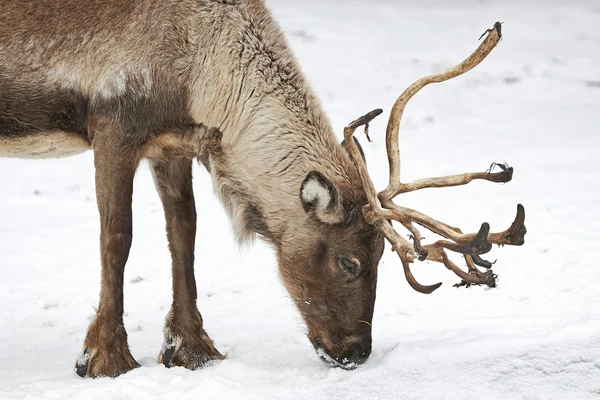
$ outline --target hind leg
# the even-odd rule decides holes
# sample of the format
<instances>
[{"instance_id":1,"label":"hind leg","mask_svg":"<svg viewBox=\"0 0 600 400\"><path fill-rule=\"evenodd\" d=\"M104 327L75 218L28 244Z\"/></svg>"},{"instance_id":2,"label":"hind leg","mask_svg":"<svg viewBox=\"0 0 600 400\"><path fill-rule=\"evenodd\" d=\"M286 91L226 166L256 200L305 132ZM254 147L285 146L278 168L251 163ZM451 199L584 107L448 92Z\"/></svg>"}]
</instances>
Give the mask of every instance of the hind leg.
<instances>
[{"instance_id":1,"label":"hind leg","mask_svg":"<svg viewBox=\"0 0 600 400\"><path fill-rule=\"evenodd\" d=\"M224 358L214 346L212 341L204 330L202 317L196 306L197 294L194 273L194 251L196 228L196 213L192 183L192 161L184 158L177 158L168 161L152 162L151 166L156 186L163 204L166 220L168 242L172 258L173 302L164 327L165 341L158 360L167 367L180 366L190 369L201 367L211 360L220 360Z\"/></svg>"}]
</instances>

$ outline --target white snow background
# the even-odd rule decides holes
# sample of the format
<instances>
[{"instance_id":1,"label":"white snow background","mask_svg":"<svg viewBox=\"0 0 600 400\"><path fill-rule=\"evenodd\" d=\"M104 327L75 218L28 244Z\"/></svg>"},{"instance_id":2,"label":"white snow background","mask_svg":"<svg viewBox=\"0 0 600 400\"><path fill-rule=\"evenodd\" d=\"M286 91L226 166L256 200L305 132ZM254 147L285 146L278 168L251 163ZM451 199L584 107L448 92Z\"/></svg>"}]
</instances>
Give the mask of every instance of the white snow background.
<instances>
[{"instance_id":1,"label":"white snow background","mask_svg":"<svg viewBox=\"0 0 600 400\"><path fill-rule=\"evenodd\" d=\"M451 287L459 279L438 263L415 263L412 270L421 283L445 282L439 290L428 296L413 291L406 283L398 257L387 249L381 263L373 328L373 354L365 365L354 371L331 369L319 360L305 336L303 323L280 283L273 251L262 243L240 250L234 244L228 221L214 195L207 171L194 167L198 223L196 265L200 307L208 333L229 359L201 370L167 369L155 361L163 339L161 331L171 300L170 258L165 235L163 212L146 164L141 165L134 184L134 239L125 274L125 321L132 353L143 367L114 379L80 379L73 368L98 299L100 274L97 213L91 152L65 159L45 161L0 159L0 399L532 399L600 399L600 191L600 4L597 0L563 1L269 0L269 5L284 29L304 71L319 96L340 138L345 124L378 106L386 112L371 125L372 144L359 135L378 189L387 184L384 132L388 113L399 93L417 78L453 66L477 48L479 35L496 21L503 21L504 39L484 62L467 74L449 82L424 88L407 106L401 132L402 176L404 180L488 169L491 162L507 162L516 169L512 183L500 185L482 181L455 188L425 190L401 196L397 201L470 232L487 220L494 230L504 230L512 223L519 202L525 205L527 232L525 246L494 248L489 256L500 279L497 289Z\"/></svg>"}]
</instances>

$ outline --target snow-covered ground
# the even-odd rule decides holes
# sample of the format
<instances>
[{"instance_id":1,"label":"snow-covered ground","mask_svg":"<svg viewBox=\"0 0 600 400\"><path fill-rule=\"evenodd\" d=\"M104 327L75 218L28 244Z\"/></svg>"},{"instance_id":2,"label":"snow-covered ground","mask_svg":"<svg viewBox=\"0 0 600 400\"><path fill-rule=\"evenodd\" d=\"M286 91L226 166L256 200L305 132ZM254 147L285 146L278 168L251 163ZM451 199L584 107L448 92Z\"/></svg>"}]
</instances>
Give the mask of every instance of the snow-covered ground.
<instances>
[{"instance_id":1,"label":"snow-covered ground","mask_svg":"<svg viewBox=\"0 0 600 400\"><path fill-rule=\"evenodd\" d=\"M146 164L141 167L134 185L134 240L126 272L126 324L132 353L144 366L116 379L81 380L72 369L99 296L98 224L91 153L61 160L31 161L0 159L0 399L355 399L600 399L600 185L597 172L600 141L600 6L597 1L515 1L269 0L270 5L287 34L303 68L339 132L351 119L379 106L387 112L401 91L418 77L445 69L469 54L478 44L477 37L497 20L503 21L504 40L474 71L449 83L427 87L408 105L401 135L404 180L486 169L492 161L506 161L516 168L513 181L503 186L479 181L465 187L423 191L406 195L399 201L466 230L476 230L485 219L498 231L509 226L519 201L526 207L528 231L524 247L494 248L490 258L499 260L494 269L500 276L498 289L453 289L458 278L438 264L416 263L412 269L421 283L445 282L439 290L428 296L414 292L405 281L397 256L387 250L381 263L373 332L373 354L366 364L353 372L329 368L318 359L306 338L300 317L280 284L273 252L261 243L242 250L234 246L228 221L213 194L207 172L196 166L195 181L199 225L196 256L199 304L208 332L229 359L201 370L166 369L155 361L162 341L161 329L170 303L170 260L165 237L162 209ZM372 145L362 140L377 187L384 187L387 177L384 140L385 118L381 117L371 126Z\"/></svg>"}]
</instances>

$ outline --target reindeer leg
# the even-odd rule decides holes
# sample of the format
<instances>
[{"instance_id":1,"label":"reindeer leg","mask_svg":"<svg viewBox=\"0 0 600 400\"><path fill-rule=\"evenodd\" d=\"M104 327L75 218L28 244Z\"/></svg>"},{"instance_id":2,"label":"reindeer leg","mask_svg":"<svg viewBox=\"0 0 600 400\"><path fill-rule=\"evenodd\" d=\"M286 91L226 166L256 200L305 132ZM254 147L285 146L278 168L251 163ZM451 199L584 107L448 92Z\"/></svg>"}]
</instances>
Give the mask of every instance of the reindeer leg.
<instances>
[{"instance_id":1,"label":"reindeer leg","mask_svg":"<svg viewBox=\"0 0 600 400\"><path fill-rule=\"evenodd\" d=\"M77 375L93 377L107 376L114 377L140 366L130 353L127 341L127 335L123 322L123 289L124 269L129 253L132 237L132 215L131 206L134 174L138 163L137 156L119 141L122 132L110 124L94 133L93 147L96 172L96 193L101 225L101 261L102 267L100 301L94 321L90 324L84 344L84 351L76 363Z\"/></svg>"},{"instance_id":2,"label":"reindeer leg","mask_svg":"<svg viewBox=\"0 0 600 400\"><path fill-rule=\"evenodd\" d=\"M180 366L193 370L204 365L209 361L224 358L214 346L212 341L203 328L203 319L196 306L197 294L194 272L194 249L196 229L196 213L192 183L192 161L184 158L178 158L168 161L152 161L151 166L156 186L163 205L166 219L167 233L172 260L173 302L164 327L165 342L159 355L159 361L167 367Z\"/></svg>"}]
</instances>

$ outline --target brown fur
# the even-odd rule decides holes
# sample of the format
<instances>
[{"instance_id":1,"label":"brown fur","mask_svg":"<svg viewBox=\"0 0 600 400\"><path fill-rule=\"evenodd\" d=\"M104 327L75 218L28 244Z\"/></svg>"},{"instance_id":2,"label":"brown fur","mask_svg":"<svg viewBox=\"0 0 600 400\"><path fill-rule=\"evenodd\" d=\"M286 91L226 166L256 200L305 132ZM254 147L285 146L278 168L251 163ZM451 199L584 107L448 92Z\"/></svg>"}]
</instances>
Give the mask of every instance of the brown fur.
<instances>
[{"instance_id":1,"label":"brown fur","mask_svg":"<svg viewBox=\"0 0 600 400\"><path fill-rule=\"evenodd\" d=\"M138 366L129 351L123 324L123 273L132 239L131 202L134 173L141 159L148 157L167 219L167 236L172 257L173 302L165 324L165 343L160 358L164 364L195 368L222 356L214 347L204 328L196 303L196 285L194 277L194 249L196 221L190 161L196 157L212 175L215 188L232 220L239 241L251 240L257 233L276 247L283 282L307 323L309 340L335 364L350 367L365 360L371 350L371 328L378 265L384 239L362 219L360 211L366 201L356 169L334 135L326 117L301 72L281 32L261 0L111 0L90 3L77 0L0 0L3 11L0 15L0 156L37 157L65 155L91 147L94 153L97 198L101 225L102 286L96 319L90 325L77 372L89 376L115 376ZM345 270L342 260L356 260L356 270Z\"/></svg>"},{"instance_id":2,"label":"brown fur","mask_svg":"<svg viewBox=\"0 0 600 400\"><path fill-rule=\"evenodd\" d=\"M166 162L152 162L151 166L157 189L164 207L167 224L167 236L172 257L173 303L166 322L165 331L166 345L172 347L172 356L167 359L165 348L159 356L159 361L167 366L176 365L194 369L213 359L222 359L223 357L214 347L212 341L203 329L202 318L196 307L197 294L194 273L194 250L196 230L196 214L192 183L192 160L184 158L177 158Z\"/></svg>"}]
</instances>

